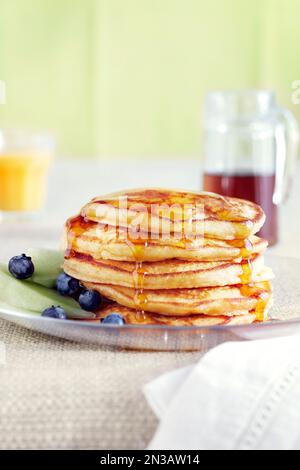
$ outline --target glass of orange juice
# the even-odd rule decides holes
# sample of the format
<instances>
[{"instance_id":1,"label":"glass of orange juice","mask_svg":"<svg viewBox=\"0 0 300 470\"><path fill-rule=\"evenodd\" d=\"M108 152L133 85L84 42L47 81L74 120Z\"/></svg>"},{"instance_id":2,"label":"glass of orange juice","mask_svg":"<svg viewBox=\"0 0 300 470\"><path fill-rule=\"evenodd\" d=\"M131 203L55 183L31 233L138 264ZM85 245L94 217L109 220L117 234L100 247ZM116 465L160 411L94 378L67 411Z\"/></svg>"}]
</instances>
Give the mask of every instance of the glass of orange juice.
<instances>
[{"instance_id":1,"label":"glass of orange juice","mask_svg":"<svg viewBox=\"0 0 300 470\"><path fill-rule=\"evenodd\" d=\"M49 169L54 153L54 141L52 137L46 134L31 132L23 130L0 130L0 213L4 216L13 214L16 215L23 215L36 213L42 209L44 205L47 191L47 184Z\"/></svg>"}]
</instances>

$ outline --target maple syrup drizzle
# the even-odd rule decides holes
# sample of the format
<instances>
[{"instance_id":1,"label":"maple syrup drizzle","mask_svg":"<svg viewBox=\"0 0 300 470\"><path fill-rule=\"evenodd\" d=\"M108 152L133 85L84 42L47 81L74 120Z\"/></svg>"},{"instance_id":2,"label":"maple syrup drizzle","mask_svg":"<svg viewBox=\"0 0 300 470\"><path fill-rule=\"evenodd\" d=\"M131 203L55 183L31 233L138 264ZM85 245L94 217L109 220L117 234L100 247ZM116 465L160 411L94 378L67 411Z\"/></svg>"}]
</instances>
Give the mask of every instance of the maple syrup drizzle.
<instances>
[{"instance_id":1,"label":"maple syrup drizzle","mask_svg":"<svg viewBox=\"0 0 300 470\"><path fill-rule=\"evenodd\" d=\"M137 244L132 244L128 239L127 243L131 250L135 261L135 268L132 273L134 288L135 291L134 296L134 300L137 320L140 321L145 319L145 310L148 300L147 296L144 292L144 283L147 272L144 267L143 262L145 249L148 244L147 240L143 241L143 243Z\"/></svg>"},{"instance_id":2,"label":"maple syrup drizzle","mask_svg":"<svg viewBox=\"0 0 300 470\"><path fill-rule=\"evenodd\" d=\"M251 282L252 278L252 275L253 267L251 258L246 260L242 261L241 266L242 270L242 274L240 276L241 284L248 284Z\"/></svg>"},{"instance_id":3,"label":"maple syrup drizzle","mask_svg":"<svg viewBox=\"0 0 300 470\"><path fill-rule=\"evenodd\" d=\"M242 295L248 297L255 297L256 301L255 312L257 321L263 321L265 317L265 312L267 304L268 297L268 293L264 291L260 292L253 288L253 285L251 285L252 278L253 266L251 257L253 256L253 245L249 239L244 239L244 245L240 251L243 259L241 265L242 269L242 273L240 277L241 281L241 286L240 290Z\"/></svg>"},{"instance_id":4,"label":"maple syrup drizzle","mask_svg":"<svg viewBox=\"0 0 300 470\"><path fill-rule=\"evenodd\" d=\"M240 249L240 254L243 259L248 259L252 257L254 250L254 248L252 242L251 243L250 239L246 239L242 242L244 242L244 246Z\"/></svg>"},{"instance_id":5,"label":"maple syrup drizzle","mask_svg":"<svg viewBox=\"0 0 300 470\"><path fill-rule=\"evenodd\" d=\"M226 242L231 246L239 249L239 255L244 259L248 259L252 257L254 253L254 246L250 239L248 238L247 238L243 240L237 239L239 240L233 240Z\"/></svg>"},{"instance_id":6,"label":"maple syrup drizzle","mask_svg":"<svg viewBox=\"0 0 300 470\"><path fill-rule=\"evenodd\" d=\"M246 284L248 285L243 285L240 287L240 291L243 296L248 297L252 297L256 299L256 301L255 312L257 321L264 321L265 317L265 312L267 305L269 297L269 293L267 291L258 289L251 284Z\"/></svg>"},{"instance_id":7,"label":"maple syrup drizzle","mask_svg":"<svg viewBox=\"0 0 300 470\"><path fill-rule=\"evenodd\" d=\"M264 321L265 317L265 313L269 296L267 292L261 292L256 296L257 304L256 302L255 312L257 321Z\"/></svg>"},{"instance_id":8,"label":"maple syrup drizzle","mask_svg":"<svg viewBox=\"0 0 300 470\"><path fill-rule=\"evenodd\" d=\"M69 219L66 224L67 234L67 247L65 251L65 255L67 258L70 257L73 251L76 251L77 243L77 239L85 233L89 229L93 226L97 225L97 223L89 221L80 215Z\"/></svg>"},{"instance_id":9,"label":"maple syrup drizzle","mask_svg":"<svg viewBox=\"0 0 300 470\"><path fill-rule=\"evenodd\" d=\"M230 211L225 209L221 209L221 210L216 211L216 213L220 219L225 220L230 220Z\"/></svg>"}]
</instances>

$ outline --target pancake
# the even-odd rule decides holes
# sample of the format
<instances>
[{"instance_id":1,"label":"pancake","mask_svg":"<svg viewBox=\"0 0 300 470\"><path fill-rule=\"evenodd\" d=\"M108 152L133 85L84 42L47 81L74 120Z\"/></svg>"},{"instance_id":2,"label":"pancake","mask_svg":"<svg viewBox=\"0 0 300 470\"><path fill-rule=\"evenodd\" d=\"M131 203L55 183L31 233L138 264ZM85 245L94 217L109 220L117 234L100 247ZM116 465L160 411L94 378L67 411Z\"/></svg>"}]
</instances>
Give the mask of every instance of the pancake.
<instances>
[{"instance_id":1,"label":"pancake","mask_svg":"<svg viewBox=\"0 0 300 470\"><path fill-rule=\"evenodd\" d=\"M264 265L263 255L268 243L255 235L265 222L265 214L260 207L249 201L221 196L213 193L180 191L156 189L140 189L119 192L96 198L84 206L78 215L69 219L65 227L65 254L64 269L66 273L77 279L87 288L99 292L105 299L97 321L110 313L120 313L128 324L160 324L178 326L210 326L222 324L244 324L265 320L273 300L272 290L269 280L273 278L272 270Z\"/></svg>"},{"instance_id":2,"label":"pancake","mask_svg":"<svg viewBox=\"0 0 300 470\"><path fill-rule=\"evenodd\" d=\"M107 259L121 261L135 261L140 258L144 261L159 261L176 258L178 259L210 261L215 260L229 260L241 258L247 258L254 254L260 254L264 252L268 242L256 236L252 236L248 239L244 240L233 240L229 241L199 237L192 240L188 240L174 236L149 239L147 234L142 234L138 240L130 239L127 229L118 228L86 220L81 215L68 219L66 226L66 248L71 251L89 255L95 258Z\"/></svg>"},{"instance_id":3,"label":"pancake","mask_svg":"<svg viewBox=\"0 0 300 470\"><path fill-rule=\"evenodd\" d=\"M97 291L106 298L114 301L123 306L140 310L144 312L151 312L161 314L167 316L184 316L188 315L201 314L209 316L230 316L239 315L243 312L247 314L251 311L256 311L261 320L266 314L272 298L272 290L269 281L248 286L234 286L186 289L152 290L143 290L138 296L135 289L111 285L91 283L84 283L85 287Z\"/></svg>"},{"instance_id":4,"label":"pancake","mask_svg":"<svg viewBox=\"0 0 300 470\"><path fill-rule=\"evenodd\" d=\"M263 256L255 256L252 261L233 262L225 261L202 262L180 260L176 259L157 262L151 262L137 263L131 262L96 259L72 251L65 260L64 269L67 274L83 282L90 282L116 285L138 289L165 289L188 288L245 284L270 280L273 276L272 271L264 266Z\"/></svg>"},{"instance_id":5,"label":"pancake","mask_svg":"<svg viewBox=\"0 0 300 470\"><path fill-rule=\"evenodd\" d=\"M205 327L221 325L244 325L253 323L256 319L256 313L240 312L240 314L235 316L212 316L210 317L205 315L177 316L164 316L145 312L142 314L136 312L136 310L124 307L116 303L114 303L104 307L99 313L97 319L89 320L88 321L99 323L100 319L105 317L110 314L115 313L122 315L126 323L126 324L149 325L161 325L177 327L184 326L192 326Z\"/></svg>"},{"instance_id":6,"label":"pancake","mask_svg":"<svg viewBox=\"0 0 300 470\"><path fill-rule=\"evenodd\" d=\"M132 236L139 231L147 233L156 234L184 233L186 238L193 238L193 235L224 240L245 239L259 231L265 220L265 214L259 206L249 201L235 198L224 197L213 193L203 192L196 193L192 192L156 189L134 189L136 190L123 191L95 198L82 209L80 215L87 220L116 227L124 227L130 230Z\"/></svg>"}]
</instances>

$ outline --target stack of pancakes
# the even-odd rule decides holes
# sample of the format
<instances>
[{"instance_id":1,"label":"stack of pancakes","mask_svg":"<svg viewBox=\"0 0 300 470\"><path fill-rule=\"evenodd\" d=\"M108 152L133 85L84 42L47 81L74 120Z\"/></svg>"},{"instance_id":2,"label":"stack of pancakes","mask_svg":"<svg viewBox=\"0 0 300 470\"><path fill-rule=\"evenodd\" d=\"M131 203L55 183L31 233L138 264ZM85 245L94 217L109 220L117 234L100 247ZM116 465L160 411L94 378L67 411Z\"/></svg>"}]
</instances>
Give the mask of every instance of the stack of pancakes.
<instances>
[{"instance_id":1,"label":"stack of pancakes","mask_svg":"<svg viewBox=\"0 0 300 470\"><path fill-rule=\"evenodd\" d=\"M96 198L82 208L81 213L66 222L66 236L67 244L64 267L65 272L77 279L86 287L100 292L108 301L98 314L101 318L112 312L121 313L127 323L182 325L213 325L225 323L244 324L265 320L272 301L272 289L269 281L273 276L271 269L264 266L263 254L268 243L255 235L263 225L265 216L261 208L251 202L204 192L198 193L153 189L143 189L117 193Z\"/></svg>"}]
</instances>

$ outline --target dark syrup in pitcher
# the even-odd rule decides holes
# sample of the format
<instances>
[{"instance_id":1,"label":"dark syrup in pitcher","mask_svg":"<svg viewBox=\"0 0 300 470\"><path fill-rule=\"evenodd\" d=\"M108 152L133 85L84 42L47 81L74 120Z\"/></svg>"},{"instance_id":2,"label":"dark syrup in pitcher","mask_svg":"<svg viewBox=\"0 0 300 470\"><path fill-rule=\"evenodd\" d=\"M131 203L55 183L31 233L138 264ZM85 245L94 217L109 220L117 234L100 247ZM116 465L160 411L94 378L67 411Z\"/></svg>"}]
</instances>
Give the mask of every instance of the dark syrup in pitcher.
<instances>
[{"instance_id":1,"label":"dark syrup in pitcher","mask_svg":"<svg viewBox=\"0 0 300 470\"><path fill-rule=\"evenodd\" d=\"M221 194L221 195L235 197L249 200L256 203L262 207L266 215L266 222L258 235L268 240L270 245L276 244L278 240L278 219L277 206L273 204L272 200L275 186L275 174L266 175L254 174L230 174L226 175L210 173L205 173L203 182L204 190Z\"/></svg>"}]
</instances>

